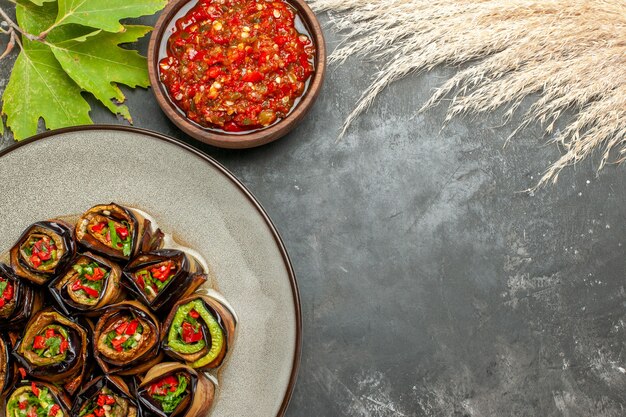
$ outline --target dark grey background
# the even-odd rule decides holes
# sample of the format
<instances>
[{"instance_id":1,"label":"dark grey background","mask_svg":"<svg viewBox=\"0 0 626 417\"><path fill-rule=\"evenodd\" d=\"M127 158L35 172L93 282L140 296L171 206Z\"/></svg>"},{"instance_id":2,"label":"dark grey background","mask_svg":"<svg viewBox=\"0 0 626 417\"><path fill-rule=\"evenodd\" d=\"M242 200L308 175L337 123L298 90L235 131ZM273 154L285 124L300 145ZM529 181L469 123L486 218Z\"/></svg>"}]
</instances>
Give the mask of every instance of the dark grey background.
<instances>
[{"instance_id":1,"label":"dark grey background","mask_svg":"<svg viewBox=\"0 0 626 417\"><path fill-rule=\"evenodd\" d=\"M388 89L365 116L359 119L340 142L336 140L341 124L381 63L363 63L354 58L341 66L331 66L320 99L301 125L287 137L256 150L228 151L206 146L185 136L165 118L149 90L126 91L135 125L177 137L207 152L236 174L260 200L282 234L298 275L303 307L304 343L301 369L288 416L625 416L626 361L624 347L626 292L623 284L626 193L623 167L608 167L598 177L590 160L564 172L559 183L531 196L518 192L535 184L541 172L560 155L556 146L546 144L538 126L526 130L503 149L504 141L519 119L504 128L498 116L457 119L442 131L443 107L415 117L414 112L453 70L441 69L422 76L409 77ZM94 103L92 117L98 123L124 123ZM0 63L0 91L6 86L15 54ZM340 38L325 25L328 46L332 50ZM13 143L6 133L0 148ZM145 54L147 38L138 45Z\"/></svg>"}]
</instances>

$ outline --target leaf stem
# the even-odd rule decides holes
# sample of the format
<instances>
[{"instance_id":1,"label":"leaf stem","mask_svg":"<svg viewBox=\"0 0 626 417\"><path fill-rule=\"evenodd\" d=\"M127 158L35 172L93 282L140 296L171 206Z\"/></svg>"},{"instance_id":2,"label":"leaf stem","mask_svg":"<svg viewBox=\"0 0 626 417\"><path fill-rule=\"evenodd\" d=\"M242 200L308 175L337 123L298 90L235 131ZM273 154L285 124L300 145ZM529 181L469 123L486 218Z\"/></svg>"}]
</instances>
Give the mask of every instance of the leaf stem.
<instances>
[{"instance_id":1,"label":"leaf stem","mask_svg":"<svg viewBox=\"0 0 626 417\"><path fill-rule=\"evenodd\" d=\"M11 34L11 37L19 47L22 51L23 50L23 46L22 43L17 35L17 34L14 30Z\"/></svg>"},{"instance_id":2,"label":"leaf stem","mask_svg":"<svg viewBox=\"0 0 626 417\"><path fill-rule=\"evenodd\" d=\"M15 23L8 15L3 9L4 8L0 7L0 16L13 30L18 32L23 36L32 41L35 41L40 39L36 36L26 32Z\"/></svg>"},{"instance_id":3,"label":"leaf stem","mask_svg":"<svg viewBox=\"0 0 626 417\"><path fill-rule=\"evenodd\" d=\"M44 40L47 36L49 32L59 25L62 21L66 19L68 15L66 14L59 20L54 23L48 28L39 34L38 39L39 40Z\"/></svg>"},{"instance_id":4,"label":"leaf stem","mask_svg":"<svg viewBox=\"0 0 626 417\"><path fill-rule=\"evenodd\" d=\"M4 51L0 56L0 60L1 60L7 56L13 49L16 43L20 46L20 49L22 47L21 43L20 43L18 38L14 31L10 31L10 38L8 43L7 46Z\"/></svg>"}]
</instances>

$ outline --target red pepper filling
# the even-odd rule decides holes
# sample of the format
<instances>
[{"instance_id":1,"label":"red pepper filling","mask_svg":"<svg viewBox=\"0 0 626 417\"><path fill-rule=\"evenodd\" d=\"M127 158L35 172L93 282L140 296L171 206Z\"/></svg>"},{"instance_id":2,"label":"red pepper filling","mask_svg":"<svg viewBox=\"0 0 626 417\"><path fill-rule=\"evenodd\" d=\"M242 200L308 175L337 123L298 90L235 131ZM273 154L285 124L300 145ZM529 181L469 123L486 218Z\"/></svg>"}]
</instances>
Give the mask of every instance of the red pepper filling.
<instances>
[{"instance_id":1,"label":"red pepper filling","mask_svg":"<svg viewBox=\"0 0 626 417\"><path fill-rule=\"evenodd\" d=\"M121 221L123 225L119 226L112 220L107 220L95 224L90 227L91 234L104 236L104 240L108 246L116 250L121 250L125 256L130 256L132 239L130 236L130 232L128 224L124 221Z\"/></svg>"},{"instance_id":2,"label":"red pepper filling","mask_svg":"<svg viewBox=\"0 0 626 417\"><path fill-rule=\"evenodd\" d=\"M12 283L4 278L0 277L0 308L4 307L4 305L12 300L14 293L14 287Z\"/></svg>"},{"instance_id":3,"label":"red pepper filling","mask_svg":"<svg viewBox=\"0 0 626 417\"><path fill-rule=\"evenodd\" d=\"M101 290L103 289L104 283L103 279L108 275L108 271L101 267L96 262L92 262L88 264L77 264L73 265L73 269L77 272L78 278L74 281L70 287L73 292L82 291L88 298L93 299L99 298Z\"/></svg>"},{"instance_id":4,"label":"red pepper filling","mask_svg":"<svg viewBox=\"0 0 626 417\"><path fill-rule=\"evenodd\" d=\"M185 321L182 326L182 335L184 343L193 343L197 342L202 339L203 334L202 329L198 327L196 328L191 324Z\"/></svg>"},{"instance_id":5,"label":"red pepper filling","mask_svg":"<svg viewBox=\"0 0 626 417\"><path fill-rule=\"evenodd\" d=\"M154 267L150 267L139 271L134 274L135 280L140 289L147 295L149 299L154 299L165 285L169 282L176 272L176 267L173 261L166 261Z\"/></svg>"},{"instance_id":6,"label":"red pepper filling","mask_svg":"<svg viewBox=\"0 0 626 417\"><path fill-rule=\"evenodd\" d=\"M309 37L295 30L295 11L283 1L249 0L200 0L197 5L176 22L175 30L168 41L168 56L160 61L160 77L172 99L186 114L188 118L203 126L231 131L243 131L265 127L286 116L304 91L306 82L314 71L313 62L314 48Z\"/></svg>"},{"instance_id":7,"label":"red pepper filling","mask_svg":"<svg viewBox=\"0 0 626 417\"><path fill-rule=\"evenodd\" d=\"M51 327L47 327L33 339L32 349L41 357L51 357L64 354L67 350L69 345L67 339L57 330Z\"/></svg>"},{"instance_id":8,"label":"red pepper filling","mask_svg":"<svg viewBox=\"0 0 626 417\"><path fill-rule=\"evenodd\" d=\"M38 269L43 265L48 265L58 260L58 252L55 243L47 236L39 238L32 238L26 246L25 251L29 257L29 259L34 268Z\"/></svg>"},{"instance_id":9,"label":"red pepper filling","mask_svg":"<svg viewBox=\"0 0 626 417\"><path fill-rule=\"evenodd\" d=\"M181 332L182 340L186 343L195 343L199 341L203 338L203 331L200 325L197 320L201 316L195 310L191 310L188 315L183 322Z\"/></svg>"},{"instance_id":10,"label":"red pepper filling","mask_svg":"<svg viewBox=\"0 0 626 417\"><path fill-rule=\"evenodd\" d=\"M114 396L109 394L108 388L106 392L99 392L89 403L85 408L88 413L83 416L86 417L100 417L105 416L106 412L105 406L110 409L114 405L116 404L116 400Z\"/></svg>"},{"instance_id":11,"label":"red pepper filling","mask_svg":"<svg viewBox=\"0 0 626 417\"><path fill-rule=\"evenodd\" d=\"M151 268L150 270L152 277L157 279L161 282L165 282L172 274L171 272L174 265L171 261L164 264L159 267Z\"/></svg>"},{"instance_id":12,"label":"red pepper filling","mask_svg":"<svg viewBox=\"0 0 626 417\"><path fill-rule=\"evenodd\" d=\"M59 405L58 404L54 404L50 409L48 416L55 416L60 410L61 409Z\"/></svg>"},{"instance_id":13,"label":"red pepper filling","mask_svg":"<svg viewBox=\"0 0 626 417\"><path fill-rule=\"evenodd\" d=\"M27 394L22 394L19 399L17 405L20 411L18 415L28 417L43 417L41 416L55 417L61 409L59 405L54 403L50 404L53 400L47 388L43 387L39 388L36 383L32 382L30 387L32 392ZM41 394L44 398L39 398ZM27 398L23 398L24 395Z\"/></svg>"},{"instance_id":14,"label":"red pepper filling","mask_svg":"<svg viewBox=\"0 0 626 417\"><path fill-rule=\"evenodd\" d=\"M129 234L129 232L127 228L125 227L116 227L115 229L119 237L123 240L127 238Z\"/></svg>"},{"instance_id":15,"label":"red pepper filling","mask_svg":"<svg viewBox=\"0 0 626 417\"><path fill-rule=\"evenodd\" d=\"M171 375L165 377L154 383L149 386L148 391L150 395L165 395L169 392L174 392L178 387L179 382L177 378Z\"/></svg>"},{"instance_id":16,"label":"red pepper filling","mask_svg":"<svg viewBox=\"0 0 626 417\"><path fill-rule=\"evenodd\" d=\"M86 286L81 283L78 279L71 287L73 291L83 290L89 297L94 298L98 298L100 293L96 290Z\"/></svg>"},{"instance_id":17,"label":"red pepper filling","mask_svg":"<svg viewBox=\"0 0 626 417\"><path fill-rule=\"evenodd\" d=\"M101 222L91 227L92 232L97 233L101 233L103 230L107 225L107 223L105 222Z\"/></svg>"},{"instance_id":18,"label":"red pepper filling","mask_svg":"<svg viewBox=\"0 0 626 417\"><path fill-rule=\"evenodd\" d=\"M34 382L32 382L31 385L31 389L34 395L38 397L40 394L40 392L38 388Z\"/></svg>"},{"instance_id":19,"label":"red pepper filling","mask_svg":"<svg viewBox=\"0 0 626 417\"><path fill-rule=\"evenodd\" d=\"M143 333L143 327L137 318L125 317L118 322L112 331L107 334L106 342L109 347L119 352L126 351L131 349L138 345L138 344L141 339L140 335Z\"/></svg>"}]
</instances>

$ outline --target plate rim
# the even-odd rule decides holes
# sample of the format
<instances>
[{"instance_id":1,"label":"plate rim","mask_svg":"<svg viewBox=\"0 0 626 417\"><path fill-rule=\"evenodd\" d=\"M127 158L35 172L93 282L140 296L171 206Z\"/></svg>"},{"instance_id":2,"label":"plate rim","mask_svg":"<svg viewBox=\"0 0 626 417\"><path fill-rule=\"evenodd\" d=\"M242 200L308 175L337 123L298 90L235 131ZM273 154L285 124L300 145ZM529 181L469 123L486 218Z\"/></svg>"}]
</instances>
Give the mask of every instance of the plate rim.
<instances>
[{"instance_id":1,"label":"plate rim","mask_svg":"<svg viewBox=\"0 0 626 417\"><path fill-rule=\"evenodd\" d=\"M286 412L292 397L297 380L302 354L302 337L303 329L300 293L295 272L291 261L283 241L276 227L263 207L256 198L239 179L217 160L194 147L176 138L149 129L129 126L106 124L98 124L96 125L82 125L49 130L37 134L11 145L0 151L0 158L22 147L42 139L62 134L93 130L110 130L122 132L138 133L173 144L195 155L216 169L236 186L257 210L269 228L274 240L277 245L288 273L293 298L296 320L296 341L291 373L285 394L278 412L277 417L283 417Z\"/></svg>"}]
</instances>

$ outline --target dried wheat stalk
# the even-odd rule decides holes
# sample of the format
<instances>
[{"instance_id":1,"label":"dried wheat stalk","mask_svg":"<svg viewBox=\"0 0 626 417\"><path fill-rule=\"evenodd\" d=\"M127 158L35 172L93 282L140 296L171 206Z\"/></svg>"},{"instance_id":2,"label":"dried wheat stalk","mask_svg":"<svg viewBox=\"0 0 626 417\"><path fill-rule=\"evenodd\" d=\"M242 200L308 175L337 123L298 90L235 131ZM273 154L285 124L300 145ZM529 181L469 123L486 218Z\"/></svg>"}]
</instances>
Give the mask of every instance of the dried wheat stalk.
<instances>
[{"instance_id":1,"label":"dried wheat stalk","mask_svg":"<svg viewBox=\"0 0 626 417\"><path fill-rule=\"evenodd\" d=\"M365 110L385 87L408 74L431 69L438 65L456 65L471 61L470 65L445 82L419 111L432 107L447 97L451 97L446 121L458 114L488 112L505 105L507 121L526 97L537 93L535 101L523 117L520 129L535 121L541 122L554 141L563 146L565 153L545 173L537 186L556 180L562 169L585 158L598 148L602 153L600 170L614 154L619 162L626 158L626 0L311 0L310 4L316 11L331 11L331 23L347 37L331 56L330 61L339 63L356 54L389 61L361 97L356 107L345 122L342 135L354 119ZM574 110L574 115L563 130L555 132L555 123L566 109Z\"/></svg>"}]
</instances>

